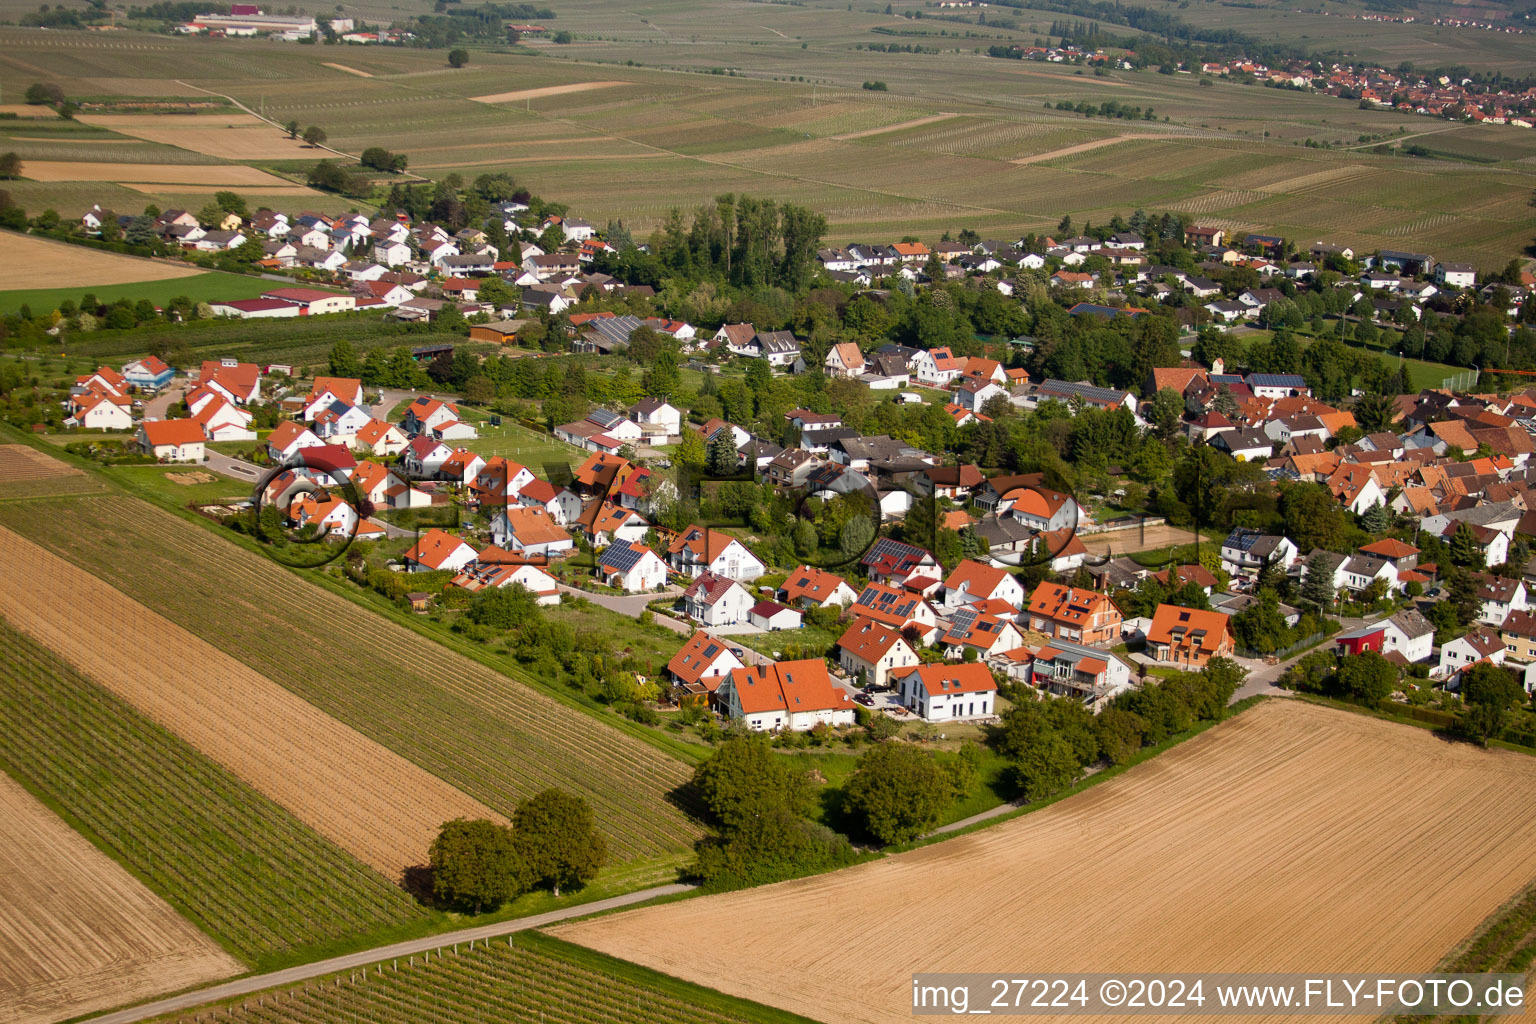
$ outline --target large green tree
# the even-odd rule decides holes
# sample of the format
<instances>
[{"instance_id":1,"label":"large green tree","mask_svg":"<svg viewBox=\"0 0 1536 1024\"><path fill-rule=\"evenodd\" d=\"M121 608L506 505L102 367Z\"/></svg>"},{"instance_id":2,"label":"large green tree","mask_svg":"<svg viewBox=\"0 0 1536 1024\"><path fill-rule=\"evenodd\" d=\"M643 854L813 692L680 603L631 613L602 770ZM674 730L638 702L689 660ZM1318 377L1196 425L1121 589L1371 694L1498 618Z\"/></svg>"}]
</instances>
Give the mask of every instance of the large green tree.
<instances>
[{"instance_id":1,"label":"large green tree","mask_svg":"<svg viewBox=\"0 0 1536 1024\"><path fill-rule=\"evenodd\" d=\"M528 876L534 886L549 886L557 897L565 889L584 884L592 879L607 860L606 840L595 825L591 810L584 799L558 789L549 789L521 802L513 814L513 841L526 867Z\"/></svg>"},{"instance_id":2,"label":"large green tree","mask_svg":"<svg viewBox=\"0 0 1536 1024\"><path fill-rule=\"evenodd\" d=\"M1386 658L1374 651L1366 651L1357 655L1343 658L1336 678L1341 692L1369 706L1375 706L1391 695L1398 682L1398 671Z\"/></svg>"},{"instance_id":3,"label":"large green tree","mask_svg":"<svg viewBox=\"0 0 1536 1024\"><path fill-rule=\"evenodd\" d=\"M494 910L527 888L529 880L527 868L515 846L512 829L487 820L458 818L444 824L429 850L434 893L445 904L471 909L476 915L483 909Z\"/></svg>"},{"instance_id":4,"label":"large green tree","mask_svg":"<svg viewBox=\"0 0 1536 1024\"><path fill-rule=\"evenodd\" d=\"M879 744L860 757L856 771L844 787L844 807L859 820L870 835L884 844L909 842L934 827L955 796L950 775L929 752L910 744L888 742Z\"/></svg>"},{"instance_id":5,"label":"large green tree","mask_svg":"<svg viewBox=\"0 0 1536 1024\"><path fill-rule=\"evenodd\" d=\"M1506 668L1484 661L1463 670L1461 681L1461 691L1465 707L1462 722L1469 733L1484 743L1503 729L1514 706L1520 702L1523 692L1513 673Z\"/></svg>"}]
</instances>

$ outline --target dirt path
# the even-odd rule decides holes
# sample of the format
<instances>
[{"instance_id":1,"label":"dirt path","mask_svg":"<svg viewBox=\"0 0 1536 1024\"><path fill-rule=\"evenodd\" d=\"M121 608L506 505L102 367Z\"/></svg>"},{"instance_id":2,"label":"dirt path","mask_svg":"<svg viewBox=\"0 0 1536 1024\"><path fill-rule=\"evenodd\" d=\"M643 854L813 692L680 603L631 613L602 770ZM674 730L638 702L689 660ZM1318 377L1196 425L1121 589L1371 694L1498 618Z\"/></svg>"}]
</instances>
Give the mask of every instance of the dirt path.
<instances>
[{"instance_id":1,"label":"dirt path","mask_svg":"<svg viewBox=\"0 0 1536 1024\"><path fill-rule=\"evenodd\" d=\"M1016 159L1010 162L1015 165L1026 165L1093 150L1125 141L1144 139L1158 139L1168 137L1160 134L1124 134L1116 136L1096 139L1040 154L1036 154Z\"/></svg>"},{"instance_id":2,"label":"dirt path","mask_svg":"<svg viewBox=\"0 0 1536 1024\"><path fill-rule=\"evenodd\" d=\"M391 880L400 880L406 868L425 863L429 844L443 821L457 816L498 818L489 808L334 718L101 580L8 529L0 528L0 540L8 554L8 571L29 586L0 588L0 614L94 680L185 740ZM111 634L132 642L104 643L101 637ZM235 585L210 577L210 587Z\"/></svg>"},{"instance_id":3,"label":"dirt path","mask_svg":"<svg viewBox=\"0 0 1536 1024\"><path fill-rule=\"evenodd\" d=\"M470 97L473 101L492 104L590 91L632 84L626 81L594 81L590 82L532 88L501 93Z\"/></svg>"},{"instance_id":4,"label":"dirt path","mask_svg":"<svg viewBox=\"0 0 1536 1024\"><path fill-rule=\"evenodd\" d=\"M342 64L330 62L322 62L322 65L345 73L360 77L369 78L375 77L372 73L367 72L347 66Z\"/></svg>"},{"instance_id":5,"label":"dirt path","mask_svg":"<svg viewBox=\"0 0 1536 1024\"><path fill-rule=\"evenodd\" d=\"M241 972L242 966L4 773L0 775L0 936L0 1018L12 1024L43 1024Z\"/></svg>"},{"instance_id":6,"label":"dirt path","mask_svg":"<svg viewBox=\"0 0 1536 1024\"><path fill-rule=\"evenodd\" d=\"M831 136L828 138L841 141L863 138L916 127L945 120L958 116L958 112L941 112L900 123Z\"/></svg>"}]
</instances>

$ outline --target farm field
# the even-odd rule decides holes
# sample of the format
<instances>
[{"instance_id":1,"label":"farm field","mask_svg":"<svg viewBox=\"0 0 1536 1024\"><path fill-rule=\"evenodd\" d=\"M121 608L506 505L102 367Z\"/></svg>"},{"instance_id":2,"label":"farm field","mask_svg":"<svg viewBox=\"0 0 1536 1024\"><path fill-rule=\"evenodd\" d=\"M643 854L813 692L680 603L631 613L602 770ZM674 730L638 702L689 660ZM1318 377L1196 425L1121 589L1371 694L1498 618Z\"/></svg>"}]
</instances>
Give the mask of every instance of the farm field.
<instances>
[{"instance_id":1,"label":"farm field","mask_svg":"<svg viewBox=\"0 0 1536 1024\"><path fill-rule=\"evenodd\" d=\"M49 800L207 934L247 962L421 918L424 913L414 899L170 731L159 726L20 631L0 621L0 762L19 780Z\"/></svg>"},{"instance_id":2,"label":"farm field","mask_svg":"<svg viewBox=\"0 0 1536 1024\"><path fill-rule=\"evenodd\" d=\"M688 778L690 767L669 754L389 620L374 611L309 583L275 563L137 499L113 497L69 502L0 504L0 522L105 579L236 661L505 816L519 800L555 784L589 799L616 861L676 853L690 846L700 830L675 804L673 794Z\"/></svg>"},{"instance_id":3,"label":"farm field","mask_svg":"<svg viewBox=\"0 0 1536 1024\"><path fill-rule=\"evenodd\" d=\"M95 492L103 490L104 486L101 480L61 461L52 458L26 445L9 444L0 446L0 499L23 498Z\"/></svg>"},{"instance_id":4,"label":"farm field","mask_svg":"<svg viewBox=\"0 0 1536 1024\"><path fill-rule=\"evenodd\" d=\"M196 301L222 301L256 297L264 292L281 286L281 282L255 277L189 268L189 275L175 274L180 268L166 265L165 269L174 273L169 279L127 284L88 285L76 287L41 287L0 291L0 314L10 313L27 304L34 312L56 308L65 301L78 302L88 292L95 295L100 302L111 303L120 298L127 298L135 302L144 298L160 306L178 296L186 296ZM70 245L68 251L59 258L72 258L76 253L88 257L102 255L128 259L152 272L162 265ZM56 273L45 280L55 284L60 277ZM0 240L0 250L5 249L5 240Z\"/></svg>"},{"instance_id":5,"label":"farm field","mask_svg":"<svg viewBox=\"0 0 1536 1024\"><path fill-rule=\"evenodd\" d=\"M9 269L6 284L17 290L40 289L56 286L60 280L76 281L81 292L93 286L181 279L203 274L201 269L133 257L6 231L0 233L0 255Z\"/></svg>"},{"instance_id":6,"label":"farm field","mask_svg":"<svg viewBox=\"0 0 1536 1024\"><path fill-rule=\"evenodd\" d=\"M815 1024L803 1017L713 992L534 933L519 933L512 938L447 950L431 957L378 965L370 972L345 974L300 988L277 990L227 1005L217 1015L236 1024L297 1024L301 1022L366 1020L378 1024L431 1024L494 1020L586 1024L604 1020L624 1024ZM162 1024L188 1024L201 1018L197 1014L156 1018Z\"/></svg>"},{"instance_id":7,"label":"farm field","mask_svg":"<svg viewBox=\"0 0 1536 1024\"><path fill-rule=\"evenodd\" d=\"M428 846L442 822L455 817L492 817L488 808L343 724L92 575L1 527L19 577L37 582L24 594L15 587L0 595L0 615L148 717L173 732L391 881L400 881L408 868L425 863ZM100 644L100 625L106 621L137 642L123 645Z\"/></svg>"},{"instance_id":8,"label":"farm field","mask_svg":"<svg viewBox=\"0 0 1536 1024\"><path fill-rule=\"evenodd\" d=\"M230 160L313 159L322 154L299 139L290 139L280 129L249 114L230 112L172 118L150 114L85 114L77 118L84 123L142 140L191 150L208 156Z\"/></svg>"},{"instance_id":9,"label":"farm field","mask_svg":"<svg viewBox=\"0 0 1536 1024\"><path fill-rule=\"evenodd\" d=\"M557 936L732 994L754 993L785 1009L842 1021L909 1021L914 949L888 937L904 934L944 957L927 969L978 973L1021 962L1038 971L1427 971L1536 875L1536 813L1519 805L1536 778L1536 758L1446 742L1425 730L1279 699L1262 704L1109 782L993 828L820 877L638 910L554 929ZM978 864L1006 882L982 885L959 866ZM1411 906L1400 898L1404 878L1414 879ZM1477 870L1444 871L1447 857Z\"/></svg>"},{"instance_id":10,"label":"farm field","mask_svg":"<svg viewBox=\"0 0 1536 1024\"><path fill-rule=\"evenodd\" d=\"M4 773L0 773L0 903L8 911L0 923L0 956L7 967L0 974L0 1017L13 1024L43 1024L239 973L242 966L124 870L84 839Z\"/></svg>"},{"instance_id":11,"label":"farm field","mask_svg":"<svg viewBox=\"0 0 1536 1024\"><path fill-rule=\"evenodd\" d=\"M1536 180L1536 138L1508 126L1461 126L1392 111L1364 111L1339 99L1223 82L1202 89L1194 77L1117 70L1100 76L1061 66L987 58L975 50L997 42L1030 42L1053 18L1046 11L1009 13L1018 29L909 20L815 0L806 6L758 4L747 19L735 0L657 0L620 15L583 0L558 18L577 38L565 47L530 40L540 56L477 50L469 67L451 70L429 51L349 49L348 73L327 65L328 50L154 37L115 50L94 33L0 31L0 56L12 54L37 72L0 64L0 89L22 89L42 71L79 90L134 92L158 87L142 56L175 61L187 85L231 96L275 118L322 126L345 152L378 145L407 154L412 170L438 177L509 170L520 183L600 224L619 217L641 238L659 225L673 206L690 208L728 190L801 203L827 216L831 243L971 228L991 237L1052 229L1064 213L1095 224L1136 209L1180 211L1222 227L1280 232L1304 244L1323 238L1365 249L1420 247L1442 258L1500 267L1536 235L1536 210L1524 202ZM25 207L75 212L95 201L130 209L143 204L121 181L152 190L156 203L201 206L195 187L118 176L92 182L15 182L12 196ZM1067 101L1116 102L1156 110L1151 120L1091 119L1045 107ZM1399 132L1417 135L1447 160L1380 155L1369 148ZM909 33L942 53L887 54L859 48L891 37ZM211 160L222 136L268 128L220 128L189 157ZM246 187L281 205L301 202L271 182ZM124 131L174 141L182 129L174 122L165 128L124 126ZM182 164L177 181L241 168ZM335 197L311 196L300 205L334 209ZM859 88L871 78L889 84L885 94ZM1304 148L1306 139L1352 150Z\"/></svg>"}]
</instances>

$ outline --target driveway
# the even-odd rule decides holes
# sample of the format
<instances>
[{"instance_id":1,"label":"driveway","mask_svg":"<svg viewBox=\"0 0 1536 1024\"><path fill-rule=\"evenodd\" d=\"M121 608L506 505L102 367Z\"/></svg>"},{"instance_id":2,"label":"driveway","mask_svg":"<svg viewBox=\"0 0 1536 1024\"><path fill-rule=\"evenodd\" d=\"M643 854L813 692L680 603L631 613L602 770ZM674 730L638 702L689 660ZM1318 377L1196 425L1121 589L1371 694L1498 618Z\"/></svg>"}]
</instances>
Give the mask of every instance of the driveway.
<instances>
[{"instance_id":1,"label":"driveway","mask_svg":"<svg viewBox=\"0 0 1536 1024\"><path fill-rule=\"evenodd\" d=\"M408 403L413 401L423 393L414 390L384 389L380 391L380 400L377 404L366 407L366 411L375 419L386 420L386 415L392 411L396 405L402 402Z\"/></svg>"},{"instance_id":2,"label":"driveway","mask_svg":"<svg viewBox=\"0 0 1536 1024\"><path fill-rule=\"evenodd\" d=\"M209 469L224 476L254 484L261 479L264 469L253 464L218 452L208 451L205 466Z\"/></svg>"},{"instance_id":3,"label":"driveway","mask_svg":"<svg viewBox=\"0 0 1536 1024\"><path fill-rule=\"evenodd\" d=\"M662 598L675 596L682 593L682 587L671 586L662 591L644 594L598 594L560 583L559 591L585 598L595 604L630 618L637 619L650 603ZM655 614L655 621L682 635L691 635L695 627L691 624L662 614Z\"/></svg>"},{"instance_id":4,"label":"driveway","mask_svg":"<svg viewBox=\"0 0 1536 1024\"><path fill-rule=\"evenodd\" d=\"M144 404L143 419L167 419L167 412L170 405L181 400L185 392L183 387L168 387L157 394Z\"/></svg>"}]
</instances>

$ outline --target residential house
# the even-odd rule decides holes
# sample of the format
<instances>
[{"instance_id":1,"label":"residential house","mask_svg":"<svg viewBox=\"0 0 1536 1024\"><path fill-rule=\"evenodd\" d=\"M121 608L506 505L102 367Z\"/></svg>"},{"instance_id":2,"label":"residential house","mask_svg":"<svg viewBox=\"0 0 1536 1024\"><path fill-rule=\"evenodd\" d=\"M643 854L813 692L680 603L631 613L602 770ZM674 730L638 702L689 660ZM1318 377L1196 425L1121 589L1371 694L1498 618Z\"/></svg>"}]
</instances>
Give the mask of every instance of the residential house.
<instances>
[{"instance_id":1,"label":"residential house","mask_svg":"<svg viewBox=\"0 0 1536 1024\"><path fill-rule=\"evenodd\" d=\"M668 663L667 672L679 686L698 692L714 693L732 670L744 667L742 662L726 644L702 630L696 630Z\"/></svg>"},{"instance_id":2,"label":"residential house","mask_svg":"<svg viewBox=\"0 0 1536 1024\"><path fill-rule=\"evenodd\" d=\"M1384 651L1388 653L1395 652L1411 663L1426 661L1431 657L1434 645L1434 627L1423 614L1413 609L1406 609L1385 620Z\"/></svg>"},{"instance_id":3,"label":"residential house","mask_svg":"<svg viewBox=\"0 0 1536 1024\"><path fill-rule=\"evenodd\" d=\"M576 523L583 511L581 500L576 494L567 488L555 485L547 481L535 479L520 486L516 501L523 506L543 509L559 525L563 527Z\"/></svg>"},{"instance_id":4,"label":"residential house","mask_svg":"<svg viewBox=\"0 0 1536 1024\"><path fill-rule=\"evenodd\" d=\"M892 670L916 666L919 662L918 656L900 632L863 616L855 619L838 641L840 665L862 683L878 687L885 686Z\"/></svg>"},{"instance_id":5,"label":"residential house","mask_svg":"<svg viewBox=\"0 0 1536 1024\"><path fill-rule=\"evenodd\" d=\"M1187 670L1203 668L1212 657L1225 657L1233 654L1234 642L1228 626L1229 616L1219 612L1196 610L1162 603L1156 610L1146 636L1147 654L1155 660L1174 664Z\"/></svg>"},{"instance_id":6,"label":"residential house","mask_svg":"<svg viewBox=\"0 0 1536 1024\"><path fill-rule=\"evenodd\" d=\"M1028 683L1045 692L1082 701L1096 712L1119 694L1131 688L1131 668L1121 658L1101 648L1091 647L1058 638L1038 648L1021 647L1005 654L1006 671L1012 677Z\"/></svg>"},{"instance_id":7,"label":"residential house","mask_svg":"<svg viewBox=\"0 0 1536 1024\"><path fill-rule=\"evenodd\" d=\"M595 499L588 502L582 509L574 524L586 537L594 548L605 545L643 540L650 528L650 524L636 511L599 499Z\"/></svg>"},{"instance_id":8,"label":"residential house","mask_svg":"<svg viewBox=\"0 0 1536 1024\"><path fill-rule=\"evenodd\" d=\"M145 358L133 361L123 366L121 372L126 383L142 391L158 391L173 379L175 370L153 355Z\"/></svg>"},{"instance_id":9,"label":"residential house","mask_svg":"<svg viewBox=\"0 0 1536 1024\"><path fill-rule=\"evenodd\" d=\"M574 551L574 540L544 509L519 506L506 506L493 518L490 527L493 542L499 547L526 558L563 558Z\"/></svg>"},{"instance_id":10,"label":"residential house","mask_svg":"<svg viewBox=\"0 0 1536 1024\"><path fill-rule=\"evenodd\" d=\"M879 538L863 555L860 560L866 574L872 580L899 586L914 578L929 578L937 585L940 578L941 570L937 561L929 551L889 538Z\"/></svg>"},{"instance_id":11,"label":"residential house","mask_svg":"<svg viewBox=\"0 0 1536 1024\"><path fill-rule=\"evenodd\" d=\"M425 434L419 434L411 439L403 451L401 464L407 476L415 480L428 480L436 478L443 465L453 456L453 450L441 442Z\"/></svg>"},{"instance_id":12,"label":"residential house","mask_svg":"<svg viewBox=\"0 0 1536 1024\"><path fill-rule=\"evenodd\" d=\"M1244 569L1255 570L1269 564L1277 563L1286 569L1296 561L1298 554L1295 544L1286 537L1279 535L1268 535L1254 528L1236 527L1222 543L1221 556L1224 568L1234 573Z\"/></svg>"},{"instance_id":13,"label":"residential house","mask_svg":"<svg viewBox=\"0 0 1536 1024\"><path fill-rule=\"evenodd\" d=\"M667 566L652 550L639 541L625 540L611 543L598 559L598 567L605 583L632 594L658 589L665 584L667 576Z\"/></svg>"},{"instance_id":14,"label":"residential house","mask_svg":"<svg viewBox=\"0 0 1536 1024\"><path fill-rule=\"evenodd\" d=\"M1123 616L1120 610L1106 594L1051 582L1041 582L1030 596L1023 617L1029 629L1047 636L1088 644L1111 644L1119 641Z\"/></svg>"},{"instance_id":15,"label":"residential house","mask_svg":"<svg viewBox=\"0 0 1536 1024\"><path fill-rule=\"evenodd\" d=\"M404 433L395 425L379 420L371 418L359 428L351 441L354 450L378 457L392 457L401 453L407 444L407 439Z\"/></svg>"},{"instance_id":16,"label":"residential house","mask_svg":"<svg viewBox=\"0 0 1536 1024\"><path fill-rule=\"evenodd\" d=\"M1214 447L1231 455L1236 459L1247 461L1269 458L1272 453L1273 442L1265 432L1256 428L1235 428L1217 433L1210 443Z\"/></svg>"},{"instance_id":17,"label":"residential house","mask_svg":"<svg viewBox=\"0 0 1536 1024\"><path fill-rule=\"evenodd\" d=\"M690 618L706 626L716 627L746 623L756 599L736 580L706 571L701 573L691 582L682 595L684 613Z\"/></svg>"},{"instance_id":18,"label":"residential house","mask_svg":"<svg viewBox=\"0 0 1536 1024\"><path fill-rule=\"evenodd\" d=\"M125 396L89 392L70 399L71 416L65 421L67 426L108 431L130 431L133 427L132 400Z\"/></svg>"},{"instance_id":19,"label":"residential house","mask_svg":"<svg viewBox=\"0 0 1536 1024\"><path fill-rule=\"evenodd\" d=\"M858 595L842 577L811 566L802 565L788 575L777 593L778 599L792 607L809 608L836 606L845 607L854 603Z\"/></svg>"},{"instance_id":20,"label":"residential house","mask_svg":"<svg viewBox=\"0 0 1536 1024\"><path fill-rule=\"evenodd\" d=\"M488 553L499 552L495 547L481 551L476 560L465 566L449 585L472 592L518 585L533 595L536 605L553 606L560 603L559 585L555 578L532 564L511 562L503 563L488 559ZM493 560L497 555L489 555Z\"/></svg>"},{"instance_id":21,"label":"residential house","mask_svg":"<svg viewBox=\"0 0 1536 1024\"><path fill-rule=\"evenodd\" d=\"M1477 597L1481 604L1478 621L1500 627L1512 613L1525 611L1529 606L1526 589L1522 581L1482 573L1478 575Z\"/></svg>"},{"instance_id":22,"label":"residential house","mask_svg":"<svg viewBox=\"0 0 1536 1024\"><path fill-rule=\"evenodd\" d=\"M824 367L828 376L850 378L857 377L865 369L865 357L855 342L841 342L833 345L824 361Z\"/></svg>"},{"instance_id":23,"label":"residential house","mask_svg":"<svg viewBox=\"0 0 1536 1024\"><path fill-rule=\"evenodd\" d=\"M439 529L433 528L420 535L417 541L404 555L402 559L409 572L420 572L446 570L456 573L477 558L476 550L461 538Z\"/></svg>"},{"instance_id":24,"label":"residential house","mask_svg":"<svg viewBox=\"0 0 1536 1024\"><path fill-rule=\"evenodd\" d=\"M1461 672L1472 665L1485 660L1496 665L1503 664L1508 652L1500 633L1487 629L1477 629L1442 645L1437 672L1448 688L1458 689Z\"/></svg>"},{"instance_id":25,"label":"residential house","mask_svg":"<svg viewBox=\"0 0 1536 1024\"><path fill-rule=\"evenodd\" d=\"M191 419L170 419L169 420L147 421L140 424L136 440L141 451L163 462L202 462L205 458L205 436L200 424Z\"/></svg>"},{"instance_id":26,"label":"residential house","mask_svg":"<svg viewBox=\"0 0 1536 1024\"><path fill-rule=\"evenodd\" d=\"M898 670L892 674L900 703L929 723L983 719L993 716L997 686L988 667L979 663L955 664L938 663Z\"/></svg>"},{"instance_id":27,"label":"residential house","mask_svg":"<svg viewBox=\"0 0 1536 1024\"><path fill-rule=\"evenodd\" d=\"M946 609L953 610L978 601L1001 600L1016 610L1024 607L1025 592L1017 577L1005 570L970 559L959 562L944 583L943 602Z\"/></svg>"},{"instance_id":28,"label":"residential house","mask_svg":"<svg viewBox=\"0 0 1536 1024\"><path fill-rule=\"evenodd\" d=\"M841 726L854 724L855 716L853 700L845 691L831 682L824 660L813 659L734 668L719 687L717 702L727 716L741 721L752 731L806 731L818 725Z\"/></svg>"},{"instance_id":29,"label":"residential house","mask_svg":"<svg viewBox=\"0 0 1536 1024\"><path fill-rule=\"evenodd\" d=\"M765 565L737 539L727 534L692 524L681 532L668 548L668 562L674 570L691 577L696 577L706 571L738 581L754 579L765 572Z\"/></svg>"},{"instance_id":30,"label":"residential house","mask_svg":"<svg viewBox=\"0 0 1536 1024\"><path fill-rule=\"evenodd\" d=\"M1013 621L1014 609L1000 602L987 601L980 604L963 607L954 612L939 641L944 647L948 657L958 659L964 657L968 650L974 650L980 660L987 660L1023 644L1023 634ZM996 608L996 612L983 610L988 607Z\"/></svg>"}]
</instances>

